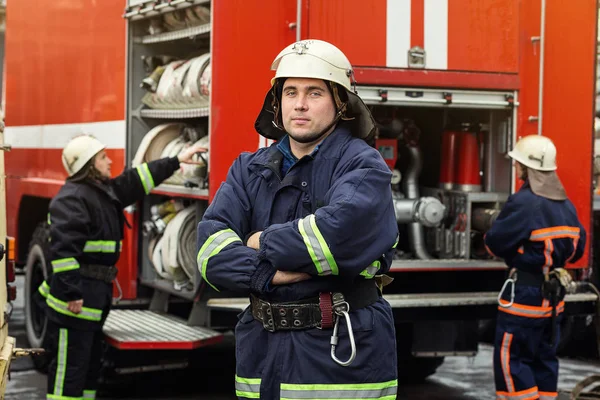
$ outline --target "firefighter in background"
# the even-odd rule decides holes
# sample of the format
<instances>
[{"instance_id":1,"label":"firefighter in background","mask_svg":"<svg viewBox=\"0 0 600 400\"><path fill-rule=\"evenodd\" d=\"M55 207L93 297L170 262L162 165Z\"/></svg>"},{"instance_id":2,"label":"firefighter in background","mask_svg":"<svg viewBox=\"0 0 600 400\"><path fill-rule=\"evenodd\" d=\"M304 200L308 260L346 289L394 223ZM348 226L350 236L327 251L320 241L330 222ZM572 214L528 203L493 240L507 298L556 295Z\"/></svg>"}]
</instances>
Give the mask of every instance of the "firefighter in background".
<instances>
[{"instance_id":1,"label":"firefighter in background","mask_svg":"<svg viewBox=\"0 0 600 400\"><path fill-rule=\"evenodd\" d=\"M572 282L569 273L563 268L566 264L575 262L582 257L585 248L586 234L556 172L556 148L551 140L543 136L531 135L521 139L509 155L516 163L517 175L525 182L518 192L510 196L498 217L484 238L488 250L496 256L504 259L511 272L499 296L499 302L495 343L494 360L495 381L498 399L557 399L558 362L556 351L560 335L559 326L560 315L564 309L564 297L566 290Z\"/></svg>"},{"instance_id":2,"label":"firefighter in background","mask_svg":"<svg viewBox=\"0 0 600 400\"><path fill-rule=\"evenodd\" d=\"M344 54L332 44L316 40L306 40L289 45L275 59L271 67L276 72L255 125L259 135L279 141L267 148L239 156L198 226L198 267L206 284L219 291L230 290L249 295L251 304L240 316L235 330L236 346L236 393L239 398L288 399L314 398L325 399L353 398L394 399L397 389L396 342L392 310L377 288L375 276L389 271L398 234L391 193L391 172L378 152L365 142L374 136L375 125L369 110L351 88L352 66Z\"/></svg>"},{"instance_id":3,"label":"firefighter in background","mask_svg":"<svg viewBox=\"0 0 600 400\"><path fill-rule=\"evenodd\" d=\"M72 139L63 150L62 157L63 164L69 176L65 184L51 202L49 209L51 266L53 271L49 281L40 285L39 292L45 301L49 323L49 333L48 350L51 360L48 371L47 399L94 399L101 365L101 351L102 329L111 305L113 289L112 281L117 275L116 264L120 255L125 220L123 208L139 200L157 185L169 177L180 167L180 163L193 163L192 158L195 153L204 150L197 147L189 147L177 157L161 159L126 170L116 178L111 179L111 160L107 155L101 142L89 135L81 135Z\"/></svg>"}]
</instances>

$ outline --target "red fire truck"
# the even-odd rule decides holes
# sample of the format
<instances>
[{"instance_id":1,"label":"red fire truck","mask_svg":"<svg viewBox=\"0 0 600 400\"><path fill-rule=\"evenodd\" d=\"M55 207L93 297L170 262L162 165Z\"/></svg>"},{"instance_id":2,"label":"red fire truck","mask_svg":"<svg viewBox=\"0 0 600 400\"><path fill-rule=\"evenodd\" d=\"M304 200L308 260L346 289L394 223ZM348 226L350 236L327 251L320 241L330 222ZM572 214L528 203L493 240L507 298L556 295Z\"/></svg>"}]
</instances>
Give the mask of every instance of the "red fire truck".
<instances>
[{"instance_id":1,"label":"red fire truck","mask_svg":"<svg viewBox=\"0 0 600 400\"><path fill-rule=\"evenodd\" d=\"M423 377L433 373L445 356L472 355L477 351L479 320L494 319L506 266L485 253L482 238L504 201L519 186L507 152L520 136L538 133L551 137L557 146L560 175L587 231L592 233L593 209L592 168L597 5L595 1L537 0L249 0L210 1L206 0L22 0L10 3L7 14L6 67L6 140L14 150L6 155L8 233L17 238L17 259L25 270L27 299L51 272L48 266L46 216L49 202L65 181L60 150L74 134L89 132L106 143L117 170L176 152L187 142L203 141L211 151L201 156L204 166L182 172L167 183L149 188L148 198L125 211L129 225L122 245L115 304L104 330L111 348L130 354L165 349L185 358L194 349L216 343L235 325L236 315L247 306L249 300L214 291L199 279L195 257L195 227L238 153L269 145L252 129L271 79L270 63L282 48L297 40L313 38L329 41L342 49L354 65L358 93L371 108L380 128L375 144L394 173L393 185L397 219L401 234L391 274L395 278L383 293L394 308L397 325L400 376ZM41 346L45 333L45 318L30 300L26 308L28 336L32 347ZM566 309L570 315L592 315L597 297L592 293L569 294ZM571 271L577 280L587 280L592 274L591 245L583 258Z\"/></svg>"}]
</instances>

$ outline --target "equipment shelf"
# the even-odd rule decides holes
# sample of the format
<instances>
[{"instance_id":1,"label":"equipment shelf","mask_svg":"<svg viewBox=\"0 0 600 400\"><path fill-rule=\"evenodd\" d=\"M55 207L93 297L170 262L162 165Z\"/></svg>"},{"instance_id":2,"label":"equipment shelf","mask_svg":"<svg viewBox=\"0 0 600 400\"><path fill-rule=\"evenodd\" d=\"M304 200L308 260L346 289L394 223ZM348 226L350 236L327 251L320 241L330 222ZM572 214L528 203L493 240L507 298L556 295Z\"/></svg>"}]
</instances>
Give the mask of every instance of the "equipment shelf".
<instances>
[{"instance_id":1,"label":"equipment shelf","mask_svg":"<svg viewBox=\"0 0 600 400\"><path fill-rule=\"evenodd\" d=\"M133 38L135 43L149 44L166 42L179 40L189 38L193 38L200 35L209 34L211 30L211 23L191 27L179 30L166 32L158 34L151 35L147 35L140 37Z\"/></svg>"},{"instance_id":2,"label":"equipment shelf","mask_svg":"<svg viewBox=\"0 0 600 400\"><path fill-rule=\"evenodd\" d=\"M209 196L209 192L208 189L189 188L184 186L168 184L161 184L154 188L151 192L153 194L163 195L167 196L176 197L182 197L203 200L208 200Z\"/></svg>"},{"instance_id":3,"label":"equipment shelf","mask_svg":"<svg viewBox=\"0 0 600 400\"><path fill-rule=\"evenodd\" d=\"M201 107L203 108L183 109L144 109L140 110L140 115L145 118L168 119L184 119L195 118L208 117L210 113L209 107Z\"/></svg>"}]
</instances>

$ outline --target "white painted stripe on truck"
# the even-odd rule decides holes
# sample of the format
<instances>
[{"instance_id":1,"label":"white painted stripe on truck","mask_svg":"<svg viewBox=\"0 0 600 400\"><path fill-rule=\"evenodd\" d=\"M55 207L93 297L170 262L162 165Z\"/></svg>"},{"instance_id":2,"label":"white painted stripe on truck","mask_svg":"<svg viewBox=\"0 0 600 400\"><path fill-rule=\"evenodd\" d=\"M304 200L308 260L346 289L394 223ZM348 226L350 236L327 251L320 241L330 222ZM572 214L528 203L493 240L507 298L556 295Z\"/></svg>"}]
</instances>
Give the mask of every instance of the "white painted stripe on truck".
<instances>
[{"instance_id":1,"label":"white painted stripe on truck","mask_svg":"<svg viewBox=\"0 0 600 400\"><path fill-rule=\"evenodd\" d=\"M85 133L93 135L110 149L124 149L126 141L125 128L125 120L119 120L117 121L108 121L98 122L23 126L6 127L5 132L5 143L10 145L14 148L31 148L54 149L60 149L64 148L71 138L79 134Z\"/></svg>"}]
</instances>

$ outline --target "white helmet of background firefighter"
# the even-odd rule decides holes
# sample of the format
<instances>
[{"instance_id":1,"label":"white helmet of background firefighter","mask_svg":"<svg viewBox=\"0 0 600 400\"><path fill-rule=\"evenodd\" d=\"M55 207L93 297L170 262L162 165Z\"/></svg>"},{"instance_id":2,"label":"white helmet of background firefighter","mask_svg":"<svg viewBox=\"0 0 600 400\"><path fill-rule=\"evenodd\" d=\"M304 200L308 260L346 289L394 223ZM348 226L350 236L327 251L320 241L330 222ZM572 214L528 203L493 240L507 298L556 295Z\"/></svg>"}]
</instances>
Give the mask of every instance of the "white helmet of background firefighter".
<instances>
[{"instance_id":1,"label":"white helmet of background firefighter","mask_svg":"<svg viewBox=\"0 0 600 400\"><path fill-rule=\"evenodd\" d=\"M83 168L92 158L107 147L91 135L81 135L75 137L63 148L62 159L63 165L70 178L72 177L83 169Z\"/></svg>"},{"instance_id":2,"label":"white helmet of background firefighter","mask_svg":"<svg viewBox=\"0 0 600 400\"><path fill-rule=\"evenodd\" d=\"M556 159L557 151L555 146L551 139L540 135L528 135L519 140L512 151L507 154L516 161L531 169L539 171L555 171L557 168Z\"/></svg>"},{"instance_id":3,"label":"white helmet of background firefighter","mask_svg":"<svg viewBox=\"0 0 600 400\"><path fill-rule=\"evenodd\" d=\"M326 128L323 133L340 120L348 121L350 129L353 135L367 140L373 137L375 133L375 122L368 108L352 88L353 80L353 69L348 59L340 49L330 43L319 40L304 40L289 45L277 55L271 66L271 70L276 70L275 76L271 81L272 86L265 98L264 104L255 124L256 131L266 138L278 140L286 134L281 117L281 96L283 84L287 78L307 78L320 79L328 83L331 92L335 101L337 113L333 124Z\"/></svg>"},{"instance_id":4,"label":"white helmet of background firefighter","mask_svg":"<svg viewBox=\"0 0 600 400\"><path fill-rule=\"evenodd\" d=\"M556 172L557 167L556 160L557 150L551 139L540 135L530 135L524 137L518 141L513 150L508 153L511 158L521 164L525 167L520 178L529 182L532 192L539 196L554 200L565 200L567 197L565 189Z\"/></svg>"}]
</instances>

